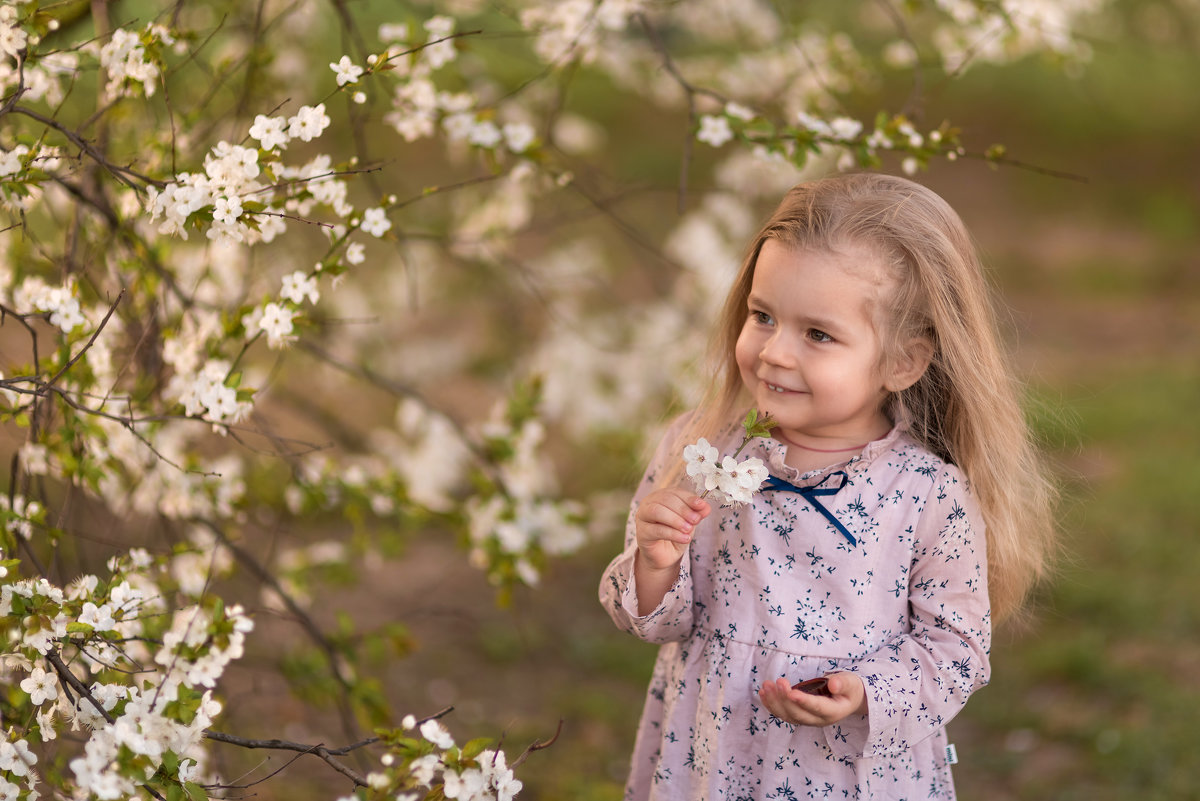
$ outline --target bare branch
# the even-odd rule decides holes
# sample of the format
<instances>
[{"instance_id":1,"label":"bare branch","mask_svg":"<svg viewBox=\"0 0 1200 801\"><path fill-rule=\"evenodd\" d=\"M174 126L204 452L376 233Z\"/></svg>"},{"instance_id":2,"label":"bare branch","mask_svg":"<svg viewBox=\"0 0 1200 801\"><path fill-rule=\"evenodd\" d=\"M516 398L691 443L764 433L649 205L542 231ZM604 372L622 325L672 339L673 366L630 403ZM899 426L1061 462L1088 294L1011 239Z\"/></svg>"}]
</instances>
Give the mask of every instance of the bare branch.
<instances>
[{"instance_id":1,"label":"bare branch","mask_svg":"<svg viewBox=\"0 0 1200 801\"><path fill-rule=\"evenodd\" d=\"M11 112L29 117L59 132L96 163L110 173L118 181L135 190L140 190L145 188L131 179L135 178L144 185L164 186L165 182L149 177L130 168L117 165L110 161L81 136L55 120L29 108L20 105L11 107Z\"/></svg>"},{"instance_id":2,"label":"bare branch","mask_svg":"<svg viewBox=\"0 0 1200 801\"><path fill-rule=\"evenodd\" d=\"M205 738L249 749L268 749L294 751L319 757L335 770L350 779L358 786L366 786L365 778L333 757L342 756L379 741L379 737L371 737L341 748L331 749L321 744L309 745L278 739L251 739L207 729L204 733Z\"/></svg>"},{"instance_id":3,"label":"bare branch","mask_svg":"<svg viewBox=\"0 0 1200 801\"><path fill-rule=\"evenodd\" d=\"M550 739L542 741L534 741L512 762L511 767L514 769L518 767L534 752L548 748L556 742L561 734L564 726L564 722L561 718L555 733Z\"/></svg>"},{"instance_id":4,"label":"bare branch","mask_svg":"<svg viewBox=\"0 0 1200 801\"><path fill-rule=\"evenodd\" d=\"M107 723L111 724L115 723L115 719L91 693L90 691L62 660L58 652L52 649L46 655L46 659L53 667L60 678L78 694L80 698L88 700Z\"/></svg>"}]
</instances>

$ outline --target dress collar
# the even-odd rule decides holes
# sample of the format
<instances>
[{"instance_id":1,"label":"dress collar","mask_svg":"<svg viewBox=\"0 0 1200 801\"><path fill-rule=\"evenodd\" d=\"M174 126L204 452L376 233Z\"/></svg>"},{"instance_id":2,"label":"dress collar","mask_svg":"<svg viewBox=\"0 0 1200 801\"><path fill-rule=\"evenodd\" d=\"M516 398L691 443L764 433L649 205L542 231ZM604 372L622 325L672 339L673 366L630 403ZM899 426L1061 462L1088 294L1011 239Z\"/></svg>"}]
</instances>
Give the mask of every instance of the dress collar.
<instances>
[{"instance_id":1,"label":"dress collar","mask_svg":"<svg viewBox=\"0 0 1200 801\"><path fill-rule=\"evenodd\" d=\"M897 424L882 437L869 443L860 453L847 460L835 462L827 466L802 473L797 469L785 464L788 445L772 437L756 438L746 445L739 458L754 456L762 460L771 474L799 485L808 485L818 483L834 472L841 470L852 476L866 469L881 455L892 450L905 435L907 428L904 424ZM736 441L724 452L729 454L736 446Z\"/></svg>"}]
</instances>

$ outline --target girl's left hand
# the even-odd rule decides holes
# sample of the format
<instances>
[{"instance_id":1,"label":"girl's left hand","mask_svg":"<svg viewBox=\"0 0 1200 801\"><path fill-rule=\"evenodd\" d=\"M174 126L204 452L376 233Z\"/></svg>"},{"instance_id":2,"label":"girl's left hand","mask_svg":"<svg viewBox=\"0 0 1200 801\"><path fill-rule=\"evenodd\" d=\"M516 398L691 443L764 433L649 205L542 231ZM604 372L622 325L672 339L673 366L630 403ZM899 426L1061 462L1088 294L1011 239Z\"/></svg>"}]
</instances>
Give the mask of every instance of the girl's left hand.
<instances>
[{"instance_id":1,"label":"girl's left hand","mask_svg":"<svg viewBox=\"0 0 1200 801\"><path fill-rule=\"evenodd\" d=\"M784 678L780 678L773 682L766 682L759 691L759 697L766 708L777 718L794 725L813 726L828 726L854 714L866 714L868 705L864 685L860 678L852 673L841 672L829 674L827 688L831 696L819 696L792 689L791 682Z\"/></svg>"}]
</instances>

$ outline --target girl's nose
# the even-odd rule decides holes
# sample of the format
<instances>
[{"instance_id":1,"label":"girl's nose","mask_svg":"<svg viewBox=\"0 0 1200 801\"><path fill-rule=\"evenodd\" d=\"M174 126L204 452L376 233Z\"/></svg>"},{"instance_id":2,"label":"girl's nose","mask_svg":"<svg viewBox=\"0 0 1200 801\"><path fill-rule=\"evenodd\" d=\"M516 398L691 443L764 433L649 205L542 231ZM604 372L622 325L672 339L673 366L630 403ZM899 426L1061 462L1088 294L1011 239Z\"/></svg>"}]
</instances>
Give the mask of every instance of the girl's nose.
<instances>
[{"instance_id":1,"label":"girl's nose","mask_svg":"<svg viewBox=\"0 0 1200 801\"><path fill-rule=\"evenodd\" d=\"M787 345L780 332L776 332L765 341L759 355L761 361L780 367L792 367L796 363L794 350Z\"/></svg>"}]
</instances>

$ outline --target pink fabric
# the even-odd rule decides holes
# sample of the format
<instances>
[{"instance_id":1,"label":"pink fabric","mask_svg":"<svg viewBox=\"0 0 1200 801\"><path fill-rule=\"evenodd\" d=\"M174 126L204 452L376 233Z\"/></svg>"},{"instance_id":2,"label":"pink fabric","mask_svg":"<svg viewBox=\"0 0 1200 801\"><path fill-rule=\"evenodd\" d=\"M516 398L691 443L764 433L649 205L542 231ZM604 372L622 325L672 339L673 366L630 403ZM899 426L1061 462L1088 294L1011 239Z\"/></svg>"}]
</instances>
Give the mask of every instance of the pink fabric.
<instances>
[{"instance_id":1,"label":"pink fabric","mask_svg":"<svg viewBox=\"0 0 1200 801\"><path fill-rule=\"evenodd\" d=\"M646 698L625 796L629 800L764 799L954 799L954 788L945 756L945 725L989 676L990 621L982 518L960 472L921 448L897 428L850 461L802 476L784 464L785 444L757 438L738 457L759 456L773 474L800 486L817 483L834 470L845 470L849 480L840 492L821 500L858 541L855 547L798 494L778 491L756 494L753 505L715 510L698 528L676 582L656 610L638 617L632 510L627 527L624 551L612 561L601 579L600 600L618 627L646 641L662 644ZM756 696L761 683L783 676L794 682L839 670L856 671L867 687L869 712L824 728L794 727L771 716ZM666 434L634 497L633 508L657 486L655 478L673 458L680 418Z\"/></svg>"}]
</instances>

